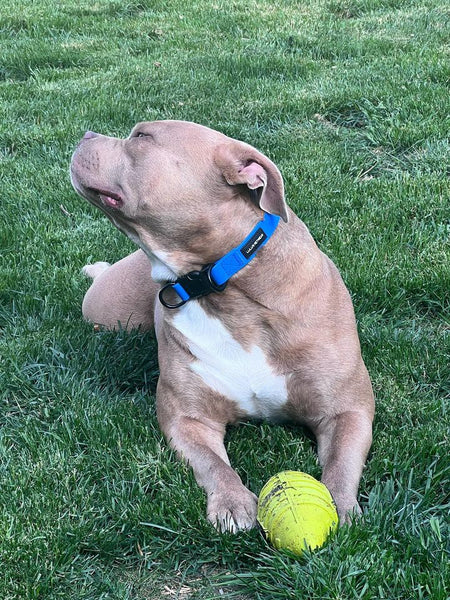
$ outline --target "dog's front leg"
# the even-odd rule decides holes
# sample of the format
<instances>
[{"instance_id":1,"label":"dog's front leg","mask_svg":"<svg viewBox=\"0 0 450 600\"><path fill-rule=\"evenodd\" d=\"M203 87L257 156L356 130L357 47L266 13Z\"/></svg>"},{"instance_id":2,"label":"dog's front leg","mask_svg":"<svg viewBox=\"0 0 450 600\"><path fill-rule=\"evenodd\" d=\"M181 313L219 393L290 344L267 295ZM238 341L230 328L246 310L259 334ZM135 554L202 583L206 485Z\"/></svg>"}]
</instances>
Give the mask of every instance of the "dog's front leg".
<instances>
[{"instance_id":1,"label":"dog's front leg","mask_svg":"<svg viewBox=\"0 0 450 600\"><path fill-rule=\"evenodd\" d=\"M245 487L237 473L232 469L223 443L225 431L225 425L205 417L194 418L190 416L169 413L166 408L173 405L167 395L168 391L158 386L158 419L162 430L172 447L176 450L180 457L192 467L197 482L207 493L207 518L216 528L223 532L228 531L233 532L253 528L256 523L257 497Z\"/></svg>"},{"instance_id":2,"label":"dog's front leg","mask_svg":"<svg viewBox=\"0 0 450 600\"><path fill-rule=\"evenodd\" d=\"M322 421L315 432L317 438L319 459L323 468L322 475L322 481L329 489L336 503L341 524L349 522L352 513L357 514L360 510L357 500L357 492L362 471L372 440L372 415L362 411L348 411Z\"/></svg>"}]
</instances>

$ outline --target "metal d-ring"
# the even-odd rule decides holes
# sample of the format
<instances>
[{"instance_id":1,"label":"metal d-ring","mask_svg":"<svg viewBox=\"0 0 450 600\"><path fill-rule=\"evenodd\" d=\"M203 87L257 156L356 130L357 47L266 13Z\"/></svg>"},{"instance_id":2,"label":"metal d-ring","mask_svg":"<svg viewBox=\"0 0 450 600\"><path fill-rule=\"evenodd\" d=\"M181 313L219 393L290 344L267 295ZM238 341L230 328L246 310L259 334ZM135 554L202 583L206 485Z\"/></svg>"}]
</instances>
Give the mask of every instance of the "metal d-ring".
<instances>
[{"instance_id":1,"label":"metal d-ring","mask_svg":"<svg viewBox=\"0 0 450 600\"><path fill-rule=\"evenodd\" d=\"M180 302L175 304L172 304L168 302L164 299L164 294L167 289L171 288L173 289L175 285L175 283L169 283L165 285L164 285L159 292L159 299L162 304L167 308L171 309L175 309L180 307L184 305L187 301L180 298ZM174 289L175 293L178 293L175 291Z\"/></svg>"}]
</instances>

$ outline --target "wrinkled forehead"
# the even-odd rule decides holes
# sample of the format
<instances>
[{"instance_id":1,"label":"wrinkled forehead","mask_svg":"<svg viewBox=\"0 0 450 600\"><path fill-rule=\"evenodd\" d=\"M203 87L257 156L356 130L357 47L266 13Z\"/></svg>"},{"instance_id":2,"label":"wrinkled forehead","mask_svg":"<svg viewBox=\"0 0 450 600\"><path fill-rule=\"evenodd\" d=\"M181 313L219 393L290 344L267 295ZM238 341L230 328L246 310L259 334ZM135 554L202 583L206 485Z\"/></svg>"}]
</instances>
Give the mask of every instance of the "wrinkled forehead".
<instances>
[{"instance_id":1,"label":"wrinkled forehead","mask_svg":"<svg viewBox=\"0 0 450 600\"><path fill-rule=\"evenodd\" d=\"M166 143L182 144L189 143L194 144L198 143L216 145L229 139L224 134L202 125L188 121L170 120L161 120L163 121L141 122L135 125L132 130L129 137L135 137L140 134L153 137L156 142L160 141Z\"/></svg>"}]
</instances>

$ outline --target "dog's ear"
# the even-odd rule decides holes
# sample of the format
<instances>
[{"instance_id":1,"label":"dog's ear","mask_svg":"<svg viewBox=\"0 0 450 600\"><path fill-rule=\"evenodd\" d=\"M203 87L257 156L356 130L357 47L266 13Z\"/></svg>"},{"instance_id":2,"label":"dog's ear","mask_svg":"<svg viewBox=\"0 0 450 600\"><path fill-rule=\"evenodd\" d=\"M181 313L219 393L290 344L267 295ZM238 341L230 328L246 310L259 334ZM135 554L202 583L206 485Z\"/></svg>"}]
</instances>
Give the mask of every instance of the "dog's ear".
<instances>
[{"instance_id":1,"label":"dog's ear","mask_svg":"<svg viewBox=\"0 0 450 600\"><path fill-rule=\"evenodd\" d=\"M268 213L280 216L287 223L288 215L287 205L285 201L283 180L281 174L275 164L269 159L250 145L237 141L231 141L217 147L214 156L214 162L221 171L223 176L229 185L245 185L252 190L258 190L258 200L260 208Z\"/></svg>"}]
</instances>

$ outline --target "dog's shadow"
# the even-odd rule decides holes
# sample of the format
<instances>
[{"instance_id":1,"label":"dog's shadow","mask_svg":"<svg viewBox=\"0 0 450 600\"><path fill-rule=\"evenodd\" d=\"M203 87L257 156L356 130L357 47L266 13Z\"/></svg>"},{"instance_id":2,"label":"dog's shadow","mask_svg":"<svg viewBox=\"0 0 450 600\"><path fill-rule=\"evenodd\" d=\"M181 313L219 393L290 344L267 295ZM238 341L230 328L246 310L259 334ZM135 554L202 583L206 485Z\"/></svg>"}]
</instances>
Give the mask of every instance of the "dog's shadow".
<instances>
[{"instance_id":1,"label":"dog's shadow","mask_svg":"<svg viewBox=\"0 0 450 600\"><path fill-rule=\"evenodd\" d=\"M304 426L290 423L270 423L266 421L244 421L235 426L228 427L225 439L225 445L231 462L250 489L257 490L270 474L286 470L305 471L319 478L321 471L318 460L316 439L311 431Z\"/></svg>"},{"instance_id":2,"label":"dog's shadow","mask_svg":"<svg viewBox=\"0 0 450 600\"><path fill-rule=\"evenodd\" d=\"M143 332L138 329L130 331L122 329L111 331L98 329L95 333L88 358L91 370L96 373L96 383L101 388L112 388L123 393L147 392L151 395L155 394L159 373L156 338L153 332Z\"/></svg>"}]
</instances>

